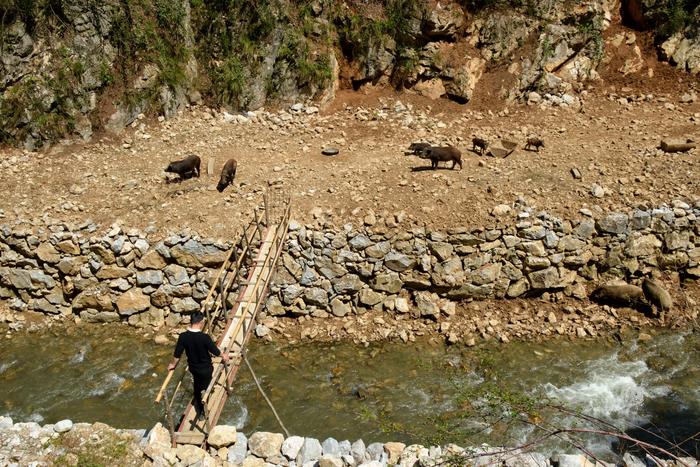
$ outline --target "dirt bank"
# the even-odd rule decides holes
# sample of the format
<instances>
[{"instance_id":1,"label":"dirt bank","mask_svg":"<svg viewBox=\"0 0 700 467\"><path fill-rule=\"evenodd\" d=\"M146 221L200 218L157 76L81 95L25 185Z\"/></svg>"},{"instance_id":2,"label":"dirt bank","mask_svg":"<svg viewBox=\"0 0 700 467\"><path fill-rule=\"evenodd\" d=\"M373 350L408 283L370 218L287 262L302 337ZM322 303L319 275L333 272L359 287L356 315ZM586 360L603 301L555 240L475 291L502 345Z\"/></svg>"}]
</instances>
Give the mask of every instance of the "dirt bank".
<instances>
[{"instance_id":1,"label":"dirt bank","mask_svg":"<svg viewBox=\"0 0 700 467\"><path fill-rule=\"evenodd\" d=\"M260 114L248 123L225 122L228 117L204 108L194 108L162 123L140 121L120 137L106 137L91 144L58 146L45 153L26 153L11 149L0 150L0 184L5 188L0 207L4 222L45 216L64 221L92 219L106 228L118 219L128 226L166 232L172 228L190 228L209 237L230 238L250 216L251 208L261 200L261 192L271 183L283 186L293 197L293 217L305 222L323 218L339 225L365 217L369 213L403 214L404 222L427 224L436 228L486 226L492 223L491 210L498 204L520 201L565 217L585 207L594 211L667 203L675 198L698 199L700 174L695 150L684 154L664 154L654 149L663 136L700 137L700 103L681 104L675 93L643 94L631 88L611 88L589 93L582 109L515 105L497 113L474 111L454 103L381 93L359 97L353 93L352 105L344 108L342 98L333 106L338 111L320 115L301 112ZM426 161L402 155L408 144L421 138L437 144L454 144L463 151L464 170L423 170ZM214 174L178 183L165 183L163 170L169 162L191 153L201 156L204 174L209 160L213 160ZM477 135L495 142L501 138L519 142L519 148L506 159L479 156L471 151L471 138ZM230 156L239 160L235 184L221 195L214 189L222 165ZM542 136L547 146L539 152L523 151L525 140L530 133ZM341 154L330 158L319 153L326 145L338 147ZM583 174L580 180L571 175L574 167Z\"/></svg>"}]
</instances>

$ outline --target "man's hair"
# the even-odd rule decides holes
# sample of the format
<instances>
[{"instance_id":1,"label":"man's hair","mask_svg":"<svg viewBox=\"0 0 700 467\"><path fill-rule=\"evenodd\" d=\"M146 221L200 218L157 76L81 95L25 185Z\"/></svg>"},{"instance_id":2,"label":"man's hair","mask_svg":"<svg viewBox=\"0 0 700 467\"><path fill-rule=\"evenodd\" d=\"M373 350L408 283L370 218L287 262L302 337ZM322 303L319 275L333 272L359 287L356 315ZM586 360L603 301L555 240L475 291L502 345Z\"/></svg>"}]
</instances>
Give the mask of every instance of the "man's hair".
<instances>
[{"instance_id":1,"label":"man's hair","mask_svg":"<svg viewBox=\"0 0 700 467\"><path fill-rule=\"evenodd\" d=\"M191 315L190 323L192 324L196 324L204 320L204 316L202 313L196 312Z\"/></svg>"}]
</instances>

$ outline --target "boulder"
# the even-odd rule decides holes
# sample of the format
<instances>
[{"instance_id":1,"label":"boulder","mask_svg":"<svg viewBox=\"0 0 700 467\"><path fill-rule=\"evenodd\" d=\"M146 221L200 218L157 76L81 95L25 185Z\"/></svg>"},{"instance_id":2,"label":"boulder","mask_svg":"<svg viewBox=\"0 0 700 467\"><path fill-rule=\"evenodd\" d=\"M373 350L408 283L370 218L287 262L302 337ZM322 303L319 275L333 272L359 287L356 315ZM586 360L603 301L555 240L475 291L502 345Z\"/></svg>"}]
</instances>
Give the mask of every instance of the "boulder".
<instances>
[{"instance_id":1,"label":"boulder","mask_svg":"<svg viewBox=\"0 0 700 467\"><path fill-rule=\"evenodd\" d=\"M442 74L446 94L456 102L464 104L470 101L474 90L485 69L486 61L479 57L470 58L466 57L463 65L458 68L445 70Z\"/></svg>"},{"instance_id":2,"label":"boulder","mask_svg":"<svg viewBox=\"0 0 700 467\"><path fill-rule=\"evenodd\" d=\"M325 454L318 460L318 467L344 467L345 463L341 457L332 455Z\"/></svg>"},{"instance_id":3,"label":"boulder","mask_svg":"<svg viewBox=\"0 0 700 467\"><path fill-rule=\"evenodd\" d=\"M174 312L182 314L191 313L199 311L200 307L197 301L196 301L191 297L187 297L183 298L174 298L170 306L171 310Z\"/></svg>"},{"instance_id":4,"label":"boulder","mask_svg":"<svg viewBox=\"0 0 700 467\"><path fill-rule=\"evenodd\" d=\"M370 239L365 235L363 234L359 234L354 237L348 241L350 247L354 250L363 250L368 247L372 243Z\"/></svg>"},{"instance_id":5,"label":"boulder","mask_svg":"<svg viewBox=\"0 0 700 467\"><path fill-rule=\"evenodd\" d=\"M510 298L515 298L520 296L524 294L529 288L529 281L523 277L514 282L510 284L507 290L506 295Z\"/></svg>"},{"instance_id":6,"label":"boulder","mask_svg":"<svg viewBox=\"0 0 700 467\"><path fill-rule=\"evenodd\" d=\"M392 294L397 294L401 289L403 284L397 272L390 272L392 273L381 274L377 274L373 282L372 287L374 290L386 292Z\"/></svg>"},{"instance_id":7,"label":"boulder","mask_svg":"<svg viewBox=\"0 0 700 467\"><path fill-rule=\"evenodd\" d=\"M690 28L686 34L683 30L673 35L661 44L661 50L664 58L682 70L685 70L695 75L700 74L700 36L690 34Z\"/></svg>"},{"instance_id":8,"label":"boulder","mask_svg":"<svg viewBox=\"0 0 700 467\"><path fill-rule=\"evenodd\" d=\"M227 459L229 463L234 464L239 464L243 463L247 453L248 447L247 437L243 433L237 432L236 435L236 440L233 446L229 446Z\"/></svg>"},{"instance_id":9,"label":"boulder","mask_svg":"<svg viewBox=\"0 0 700 467\"><path fill-rule=\"evenodd\" d=\"M305 438L297 457L297 465L304 465L308 462L312 462L318 460L322 455L322 447L320 443L317 439L313 438Z\"/></svg>"},{"instance_id":10,"label":"boulder","mask_svg":"<svg viewBox=\"0 0 700 467\"><path fill-rule=\"evenodd\" d=\"M70 276L75 275L79 272L80 268L84 263L85 259L84 257L68 257L63 259L55 266L59 271L65 275Z\"/></svg>"},{"instance_id":11,"label":"boulder","mask_svg":"<svg viewBox=\"0 0 700 467\"><path fill-rule=\"evenodd\" d=\"M50 289L55 288L55 282L52 277L39 270L30 270L11 268L7 268L5 273L6 279L14 288L27 290Z\"/></svg>"},{"instance_id":12,"label":"boulder","mask_svg":"<svg viewBox=\"0 0 700 467\"><path fill-rule=\"evenodd\" d=\"M391 246L388 241L383 241L369 246L365 249L365 253L368 257L378 259L384 258L385 255L390 252Z\"/></svg>"},{"instance_id":13,"label":"boulder","mask_svg":"<svg viewBox=\"0 0 700 467\"><path fill-rule=\"evenodd\" d=\"M213 245L204 245L197 241L191 239L181 245L176 245L170 249L171 254L176 263L182 266L195 268L203 266L214 267L220 266L226 260L227 252L220 249Z\"/></svg>"},{"instance_id":14,"label":"boulder","mask_svg":"<svg viewBox=\"0 0 700 467\"><path fill-rule=\"evenodd\" d=\"M176 286L185 284L189 284L189 276L186 269L179 265L175 264L171 264L164 268L165 275L171 285Z\"/></svg>"},{"instance_id":15,"label":"boulder","mask_svg":"<svg viewBox=\"0 0 700 467\"><path fill-rule=\"evenodd\" d=\"M557 287L559 284L559 274L556 268L550 267L545 269L531 272L528 276L530 283L532 289L548 289Z\"/></svg>"},{"instance_id":16,"label":"boulder","mask_svg":"<svg viewBox=\"0 0 700 467\"><path fill-rule=\"evenodd\" d=\"M328 296L327 292L323 289L319 287L312 287L304 290L303 296L305 303L321 307L326 307L328 304Z\"/></svg>"},{"instance_id":17,"label":"boulder","mask_svg":"<svg viewBox=\"0 0 700 467\"><path fill-rule=\"evenodd\" d=\"M73 241L69 240L64 240L57 243L55 248L60 251L69 255L75 256L80 255L81 251L79 246L76 245Z\"/></svg>"},{"instance_id":18,"label":"boulder","mask_svg":"<svg viewBox=\"0 0 700 467\"><path fill-rule=\"evenodd\" d=\"M169 430L164 427L159 421L149 432L145 442L144 453L147 456L152 459L162 455L166 451L170 451L172 445Z\"/></svg>"},{"instance_id":19,"label":"boulder","mask_svg":"<svg viewBox=\"0 0 700 467\"><path fill-rule=\"evenodd\" d=\"M160 286L163 282L164 277L162 271L158 270L145 270L141 271L138 271L136 275L136 281L137 285L142 287L149 286Z\"/></svg>"},{"instance_id":20,"label":"boulder","mask_svg":"<svg viewBox=\"0 0 700 467\"><path fill-rule=\"evenodd\" d=\"M665 246L669 251L682 250L686 250L691 247L690 236L688 231L679 232L677 231L671 231L665 235L664 240Z\"/></svg>"},{"instance_id":21,"label":"boulder","mask_svg":"<svg viewBox=\"0 0 700 467\"><path fill-rule=\"evenodd\" d=\"M129 277L133 273L129 268L121 267L115 264L107 265L102 267L95 275L98 279L107 280L123 278Z\"/></svg>"},{"instance_id":22,"label":"boulder","mask_svg":"<svg viewBox=\"0 0 700 467\"><path fill-rule=\"evenodd\" d=\"M284 266L293 277L298 280L301 278L303 272L302 268L294 259L289 253L285 252L282 255L282 263Z\"/></svg>"},{"instance_id":23,"label":"boulder","mask_svg":"<svg viewBox=\"0 0 700 467\"><path fill-rule=\"evenodd\" d=\"M318 281L319 277L315 270L311 267L307 266L304 270L299 281L301 285L306 287L311 286Z\"/></svg>"},{"instance_id":24,"label":"boulder","mask_svg":"<svg viewBox=\"0 0 700 467\"><path fill-rule=\"evenodd\" d=\"M428 246L433 255L437 257L440 262L447 260L453 253L454 249L452 245L448 243L444 242L430 242Z\"/></svg>"},{"instance_id":25,"label":"boulder","mask_svg":"<svg viewBox=\"0 0 700 467\"><path fill-rule=\"evenodd\" d=\"M594 235L596 231L595 226L595 222L591 219L583 219L579 224L573 231L576 236L583 239L588 239Z\"/></svg>"},{"instance_id":26,"label":"boulder","mask_svg":"<svg viewBox=\"0 0 700 467\"><path fill-rule=\"evenodd\" d=\"M149 296L144 294L141 289L136 288L132 288L118 297L116 304L117 309L120 315L127 316L147 310L150 306L151 300Z\"/></svg>"},{"instance_id":27,"label":"boulder","mask_svg":"<svg viewBox=\"0 0 700 467\"><path fill-rule=\"evenodd\" d=\"M84 322L91 323L101 323L118 322L120 319L118 313L110 311L102 311L98 312L94 310L89 309L85 309L80 312L80 317Z\"/></svg>"},{"instance_id":28,"label":"boulder","mask_svg":"<svg viewBox=\"0 0 700 467\"><path fill-rule=\"evenodd\" d=\"M304 438L299 436L291 436L283 441L281 448L281 452L287 459L292 460L296 459L304 443Z\"/></svg>"},{"instance_id":29,"label":"boulder","mask_svg":"<svg viewBox=\"0 0 700 467\"><path fill-rule=\"evenodd\" d=\"M371 307L383 301L384 295L380 293L376 292L369 288L365 288L359 291L358 298L360 304Z\"/></svg>"},{"instance_id":30,"label":"boulder","mask_svg":"<svg viewBox=\"0 0 700 467\"><path fill-rule=\"evenodd\" d=\"M173 300L173 291L170 285L165 284L161 286L149 296L152 304L157 307L162 308L169 306Z\"/></svg>"},{"instance_id":31,"label":"boulder","mask_svg":"<svg viewBox=\"0 0 700 467\"><path fill-rule=\"evenodd\" d=\"M362 288L364 284L358 276L354 274L347 274L332 281L333 287L336 293L341 294L350 294L354 293L358 291Z\"/></svg>"},{"instance_id":32,"label":"boulder","mask_svg":"<svg viewBox=\"0 0 700 467\"><path fill-rule=\"evenodd\" d=\"M347 274L347 270L341 265L335 262L329 258L324 256L325 257L316 257L315 262L316 268L322 277L331 280L337 277L341 277Z\"/></svg>"},{"instance_id":33,"label":"boulder","mask_svg":"<svg viewBox=\"0 0 700 467\"><path fill-rule=\"evenodd\" d=\"M451 289L446 294L447 298L454 300L459 300L472 298L475 299L483 299L489 297L493 292L494 284L486 284L478 286L471 283L466 283L457 288Z\"/></svg>"},{"instance_id":34,"label":"boulder","mask_svg":"<svg viewBox=\"0 0 700 467\"><path fill-rule=\"evenodd\" d=\"M145 269L162 270L167 264L165 259L155 250L152 250L148 252L138 260L137 260L135 264L136 268L141 269Z\"/></svg>"},{"instance_id":35,"label":"boulder","mask_svg":"<svg viewBox=\"0 0 700 467\"><path fill-rule=\"evenodd\" d=\"M430 318L437 320L440 314L440 308L436 302L436 298L432 294L428 292L416 292L415 297L416 306L419 312L421 317L425 317Z\"/></svg>"},{"instance_id":36,"label":"boulder","mask_svg":"<svg viewBox=\"0 0 700 467\"><path fill-rule=\"evenodd\" d=\"M29 307L30 309L41 312L49 314L54 314L59 313L59 309L55 305L51 304L47 299L42 298L40 299L35 299L30 302Z\"/></svg>"},{"instance_id":37,"label":"boulder","mask_svg":"<svg viewBox=\"0 0 700 467\"><path fill-rule=\"evenodd\" d=\"M404 283L404 287L414 290L424 290L428 289L432 286L431 277L428 273L419 273L414 270L402 274L400 278ZM443 269L437 271L434 278L445 284L450 284L450 279L446 276L441 274L448 272ZM453 278L455 283L457 282L457 278Z\"/></svg>"},{"instance_id":38,"label":"boulder","mask_svg":"<svg viewBox=\"0 0 700 467\"><path fill-rule=\"evenodd\" d=\"M529 240L539 240L545 238L546 234L546 228L542 226L533 226L521 230L518 232L518 236Z\"/></svg>"},{"instance_id":39,"label":"boulder","mask_svg":"<svg viewBox=\"0 0 700 467\"><path fill-rule=\"evenodd\" d=\"M607 233L618 235L627 233L629 221L629 216L622 213L612 213L599 220L597 226L600 231Z\"/></svg>"},{"instance_id":40,"label":"boulder","mask_svg":"<svg viewBox=\"0 0 700 467\"><path fill-rule=\"evenodd\" d=\"M384 445L378 442L374 442L367 446L367 453L370 459L370 460L379 461L385 454L384 449Z\"/></svg>"},{"instance_id":41,"label":"boulder","mask_svg":"<svg viewBox=\"0 0 700 467\"><path fill-rule=\"evenodd\" d=\"M395 308L397 312L402 313L408 313L410 310L409 304L408 300L404 297L397 297L395 301Z\"/></svg>"},{"instance_id":42,"label":"boulder","mask_svg":"<svg viewBox=\"0 0 700 467\"><path fill-rule=\"evenodd\" d=\"M341 300L336 297L330 302L331 308L331 312L334 316L338 317L342 317L347 315L347 314L351 313L352 309L350 305L345 303Z\"/></svg>"},{"instance_id":43,"label":"boulder","mask_svg":"<svg viewBox=\"0 0 700 467\"><path fill-rule=\"evenodd\" d=\"M116 258L113 252L102 244L91 244L90 247L90 251L99 257L101 261L105 264L112 264L116 262Z\"/></svg>"},{"instance_id":44,"label":"boulder","mask_svg":"<svg viewBox=\"0 0 700 467\"><path fill-rule=\"evenodd\" d=\"M223 447L227 447L233 444L237 441L237 432L235 426L223 425L216 425L209 433L207 439L207 443L211 446L217 449Z\"/></svg>"},{"instance_id":45,"label":"boulder","mask_svg":"<svg viewBox=\"0 0 700 467\"><path fill-rule=\"evenodd\" d=\"M70 431L73 427L73 423L72 421L68 419L64 419L54 424L53 429L56 433L64 433Z\"/></svg>"},{"instance_id":46,"label":"boulder","mask_svg":"<svg viewBox=\"0 0 700 467\"><path fill-rule=\"evenodd\" d=\"M390 251L384 258L384 265L389 269L396 272L402 272L415 267L416 261L408 256L404 254L393 251Z\"/></svg>"},{"instance_id":47,"label":"boulder","mask_svg":"<svg viewBox=\"0 0 700 467\"><path fill-rule=\"evenodd\" d=\"M109 292L109 288L105 285L99 285L85 290L76 296L72 303L73 310L93 309L99 311L111 311L113 308L112 300Z\"/></svg>"},{"instance_id":48,"label":"boulder","mask_svg":"<svg viewBox=\"0 0 700 467\"><path fill-rule=\"evenodd\" d=\"M452 286L462 282L464 278L464 271L462 265L462 260L456 256L452 256L448 260L436 265L431 276L434 284L439 287Z\"/></svg>"},{"instance_id":49,"label":"boulder","mask_svg":"<svg viewBox=\"0 0 700 467\"><path fill-rule=\"evenodd\" d=\"M47 242L42 242L36 250L36 254L39 259L44 262L52 264L58 263L62 259L60 254L53 245Z\"/></svg>"},{"instance_id":50,"label":"boulder","mask_svg":"<svg viewBox=\"0 0 700 467\"><path fill-rule=\"evenodd\" d=\"M338 457L341 455L340 446L337 440L331 437L323 441L322 445L323 455L334 456Z\"/></svg>"},{"instance_id":51,"label":"boulder","mask_svg":"<svg viewBox=\"0 0 700 467\"><path fill-rule=\"evenodd\" d=\"M366 448L365 444L363 440L360 439L352 443L350 453L356 464L362 464L366 459Z\"/></svg>"},{"instance_id":52,"label":"boulder","mask_svg":"<svg viewBox=\"0 0 700 467\"><path fill-rule=\"evenodd\" d=\"M251 456L247 456L243 461L241 465L241 467L269 467L271 464L265 462L265 461L266 460Z\"/></svg>"},{"instance_id":53,"label":"boulder","mask_svg":"<svg viewBox=\"0 0 700 467\"><path fill-rule=\"evenodd\" d=\"M284 436L278 433L262 432L255 432L248 440L249 451L256 456L265 459L279 455L281 447L284 441Z\"/></svg>"},{"instance_id":54,"label":"boulder","mask_svg":"<svg viewBox=\"0 0 700 467\"><path fill-rule=\"evenodd\" d=\"M471 274L471 282L476 285L480 285L489 284L495 282L499 278L501 271L502 266L501 263L491 263L483 266Z\"/></svg>"},{"instance_id":55,"label":"boulder","mask_svg":"<svg viewBox=\"0 0 700 467\"><path fill-rule=\"evenodd\" d=\"M651 224L651 216L649 212L639 210L635 210L630 221L630 225L632 229L637 230L642 230L648 228Z\"/></svg>"},{"instance_id":56,"label":"boulder","mask_svg":"<svg viewBox=\"0 0 700 467\"><path fill-rule=\"evenodd\" d=\"M271 295L273 296L269 296L265 306L265 311L271 316L283 316L287 313L284 307L277 296Z\"/></svg>"},{"instance_id":57,"label":"boulder","mask_svg":"<svg viewBox=\"0 0 700 467\"><path fill-rule=\"evenodd\" d=\"M396 464L399 460L406 446L404 443L396 442L388 442L384 444L384 450L387 454L388 458L388 464L392 465Z\"/></svg>"},{"instance_id":58,"label":"boulder","mask_svg":"<svg viewBox=\"0 0 700 467\"><path fill-rule=\"evenodd\" d=\"M641 257L654 256L658 252L662 245L662 243L653 233L635 238L629 238L625 245L625 249L624 252L626 256L633 257Z\"/></svg>"},{"instance_id":59,"label":"boulder","mask_svg":"<svg viewBox=\"0 0 700 467\"><path fill-rule=\"evenodd\" d=\"M282 303L286 305L290 305L304 292L304 288L297 284L291 284L283 289L281 293L281 299Z\"/></svg>"},{"instance_id":60,"label":"boulder","mask_svg":"<svg viewBox=\"0 0 700 467\"><path fill-rule=\"evenodd\" d=\"M183 464L188 466L196 464L202 462L207 455L206 451L199 447L194 445L184 444L180 444L176 449L176 456L181 460Z\"/></svg>"}]
</instances>

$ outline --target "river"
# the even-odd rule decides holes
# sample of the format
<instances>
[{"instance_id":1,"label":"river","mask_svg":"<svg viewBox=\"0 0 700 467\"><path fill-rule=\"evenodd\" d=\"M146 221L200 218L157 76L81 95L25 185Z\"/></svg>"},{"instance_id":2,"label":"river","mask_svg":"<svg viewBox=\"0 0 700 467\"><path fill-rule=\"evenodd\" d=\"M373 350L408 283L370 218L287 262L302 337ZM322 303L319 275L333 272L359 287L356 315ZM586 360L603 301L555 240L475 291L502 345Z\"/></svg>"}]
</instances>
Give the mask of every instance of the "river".
<instances>
[{"instance_id":1,"label":"river","mask_svg":"<svg viewBox=\"0 0 700 467\"><path fill-rule=\"evenodd\" d=\"M516 342L473 347L447 346L427 339L416 343L381 343L364 347L349 343L281 345L252 341L249 351L250 362L291 433L310 437L373 441L403 441L407 443L477 445L519 444L543 435L542 427L591 427L599 424L582 420L581 414L598 418L633 435L662 444L657 435L676 443L700 431L700 333L663 331L644 343L633 338L577 341ZM64 418L87 422L100 421L119 428L147 428L163 417L153 399L165 373L172 347L158 346L129 328L108 325L56 329L4 339L0 347L0 412L20 421L54 422ZM281 431L245 367L241 368L234 392L223 413L221 423L233 424L246 433L260 430ZM580 441L594 452L610 459L619 447L610 436L586 436ZM551 439L540 445L542 453L567 448L561 440ZM696 443L683 444L691 455L698 456ZM577 415L568 415L549 406L564 406Z\"/></svg>"}]
</instances>

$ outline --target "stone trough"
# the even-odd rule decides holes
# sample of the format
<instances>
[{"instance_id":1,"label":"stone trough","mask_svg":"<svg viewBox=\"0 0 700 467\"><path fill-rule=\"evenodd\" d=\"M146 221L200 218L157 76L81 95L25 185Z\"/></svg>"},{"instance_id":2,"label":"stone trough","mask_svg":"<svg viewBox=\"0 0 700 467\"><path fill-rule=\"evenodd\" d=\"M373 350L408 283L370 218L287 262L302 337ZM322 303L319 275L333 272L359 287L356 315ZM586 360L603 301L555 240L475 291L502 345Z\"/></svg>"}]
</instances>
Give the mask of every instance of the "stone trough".
<instances>
[{"instance_id":1,"label":"stone trough","mask_svg":"<svg viewBox=\"0 0 700 467\"><path fill-rule=\"evenodd\" d=\"M491 146L487 152L487 155L494 157L501 158L505 158L509 156L517 147L517 143L512 141L504 140L500 140L500 146Z\"/></svg>"}]
</instances>

